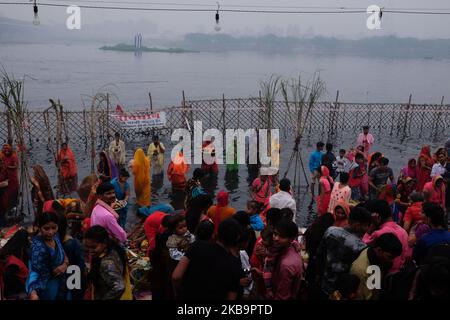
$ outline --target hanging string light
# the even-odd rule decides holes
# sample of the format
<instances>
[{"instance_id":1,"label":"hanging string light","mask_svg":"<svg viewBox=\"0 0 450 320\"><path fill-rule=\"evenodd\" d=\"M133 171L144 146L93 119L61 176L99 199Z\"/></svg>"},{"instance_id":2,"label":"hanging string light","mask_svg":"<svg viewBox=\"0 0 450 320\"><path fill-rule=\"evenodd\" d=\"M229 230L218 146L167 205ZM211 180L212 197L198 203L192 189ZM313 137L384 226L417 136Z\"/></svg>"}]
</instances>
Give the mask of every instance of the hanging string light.
<instances>
[{"instance_id":1,"label":"hanging string light","mask_svg":"<svg viewBox=\"0 0 450 320\"><path fill-rule=\"evenodd\" d=\"M215 31L219 32L221 29L220 23L219 22L220 18L219 11L220 9L220 5L217 1L217 6L218 6L215 16L215 23L216 21L215 28L214 26Z\"/></svg>"},{"instance_id":2,"label":"hanging string light","mask_svg":"<svg viewBox=\"0 0 450 320\"><path fill-rule=\"evenodd\" d=\"M39 25L40 23L39 17L38 14L38 8L37 3L36 1L38 0L34 0L33 11L34 12L33 25Z\"/></svg>"}]
</instances>

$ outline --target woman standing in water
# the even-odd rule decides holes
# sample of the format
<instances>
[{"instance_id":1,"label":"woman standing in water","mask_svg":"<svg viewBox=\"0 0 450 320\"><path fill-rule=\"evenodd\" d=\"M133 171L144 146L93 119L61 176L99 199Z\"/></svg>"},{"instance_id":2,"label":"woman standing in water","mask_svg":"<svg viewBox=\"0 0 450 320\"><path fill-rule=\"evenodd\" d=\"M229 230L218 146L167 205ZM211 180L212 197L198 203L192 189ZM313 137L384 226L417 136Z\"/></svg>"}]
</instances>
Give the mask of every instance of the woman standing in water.
<instances>
[{"instance_id":1,"label":"woman standing in water","mask_svg":"<svg viewBox=\"0 0 450 320\"><path fill-rule=\"evenodd\" d=\"M431 155L431 150L429 145L424 145L426 146L423 146L420 152L417 163L418 169L418 175L417 182L416 191L422 192L425 185L427 183L431 181L431 170L434 163L434 161Z\"/></svg>"},{"instance_id":2,"label":"woman standing in water","mask_svg":"<svg viewBox=\"0 0 450 320\"><path fill-rule=\"evenodd\" d=\"M136 194L136 200L137 204L141 207L149 207L151 204L151 192L150 169L150 162L144 153L143 149L140 148L135 151L133 166L132 168L134 177L134 186Z\"/></svg>"},{"instance_id":3,"label":"woman standing in water","mask_svg":"<svg viewBox=\"0 0 450 320\"><path fill-rule=\"evenodd\" d=\"M60 170L60 179L59 183L60 193L63 195L69 195L77 190L77 181L78 177L77 166L75 158L73 153L71 149L67 143L63 143L57 157L57 162Z\"/></svg>"}]
</instances>

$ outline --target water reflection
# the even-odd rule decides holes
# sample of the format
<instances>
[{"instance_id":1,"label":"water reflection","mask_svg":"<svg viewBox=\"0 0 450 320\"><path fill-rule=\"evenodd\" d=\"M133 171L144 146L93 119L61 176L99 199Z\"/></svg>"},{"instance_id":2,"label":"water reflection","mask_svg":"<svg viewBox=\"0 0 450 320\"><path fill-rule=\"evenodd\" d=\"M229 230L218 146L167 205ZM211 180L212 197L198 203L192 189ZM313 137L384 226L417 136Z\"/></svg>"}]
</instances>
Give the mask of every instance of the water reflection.
<instances>
[{"instance_id":1,"label":"water reflection","mask_svg":"<svg viewBox=\"0 0 450 320\"><path fill-rule=\"evenodd\" d=\"M218 175L213 173L208 173L210 174L205 175L201 182L202 186L206 193L210 195L214 198L215 198L216 191L218 190Z\"/></svg>"},{"instance_id":2,"label":"water reflection","mask_svg":"<svg viewBox=\"0 0 450 320\"><path fill-rule=\"evenodd\" d=\"M151 181L152 189L152 201L154 196L157 199L162 190L162 189L164 185L164 175L162 174L158 175L152 175L152 183Z\"/></svg>"}]
</instances>

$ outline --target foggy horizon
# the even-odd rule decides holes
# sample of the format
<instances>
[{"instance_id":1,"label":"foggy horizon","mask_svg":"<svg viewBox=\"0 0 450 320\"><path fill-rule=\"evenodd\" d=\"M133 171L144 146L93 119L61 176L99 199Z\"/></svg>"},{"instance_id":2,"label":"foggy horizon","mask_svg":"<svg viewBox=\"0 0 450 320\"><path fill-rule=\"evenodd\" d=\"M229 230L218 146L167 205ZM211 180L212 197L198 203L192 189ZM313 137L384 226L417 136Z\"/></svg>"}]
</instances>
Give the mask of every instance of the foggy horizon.
<instances>
[{"instance_id":1,"label":"foggy horizon","mask_svg":"<svg viewBox=\"0 0 450 320\"><path fill-rule=\"evenodd\" d=\"M260 36L268 34L300 38L320 36L342 39L357 39L384 36L410 37L421 39L450 39L450 15L423 15L383 13L382 30L369 30L366 25L368 13L340 14L273 14L220 12L221 32L214 32L214 12L217 2L204 0L192 1L181 0L177 2L178 6L171 6L171 2L157 5L145 0L99 1L76 0L66 4L163 8L193 8L210 9L210 12L191 12L129 11L81 8L81 30L67 30L65 25L68 15L65 7L57 7L39 6L39 16L42 27L51 27L75 37L81 34L87 36L100 32L108 32L105 37L114 34L127 34L132 35L139 32L147 38L177 39L188 33L227 34L235 37L246 36ZM294 0L270 1L247 0L244 4L237 4L236 0L220 1L221 9L231 8L239 9L245 6L253 6L246 9L299 11L324 10L318 8L344 7L351 9L365 10L370 5L375 4L386 9L430 10L435 9L450 11L450 5L444 0L435 0L431 3L417 0L357 0L334 1L328 0L299 2ZM31 25L33 18L32 2L29 6L0 5L0 18L16 19ZM63 1L49 0L44 3L67 3Z\"/></svg>"}]
</instances>

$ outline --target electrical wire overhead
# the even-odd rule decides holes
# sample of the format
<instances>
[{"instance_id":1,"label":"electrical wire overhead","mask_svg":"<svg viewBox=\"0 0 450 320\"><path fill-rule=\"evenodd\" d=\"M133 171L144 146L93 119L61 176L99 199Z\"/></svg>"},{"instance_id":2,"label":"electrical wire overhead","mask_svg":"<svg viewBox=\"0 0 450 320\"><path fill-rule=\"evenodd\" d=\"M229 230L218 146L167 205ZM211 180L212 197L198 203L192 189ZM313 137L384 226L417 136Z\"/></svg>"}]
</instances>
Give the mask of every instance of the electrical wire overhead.
<instances>
[{"instance_id":1,"label":"electrical wire overhead","mask_svg":"<svg viewBox=\"0 0 450 320\"><path fill-rule=\"evenodd\" d=\"M39 3L39 6L60 7L67 7L72 5L76 5L81 8L90 9L118 10L131 11L156 11L179 12L218 12L214 5L187 3L188 4L174 3L150 2L130 2L107 0L76 0L69 3L64 3L50 0L46 2ZM366 13L366 8L356 7L331 7L309 6L297 6L290 7L286 6L240 5L221 6L220 12L240 13L283 14L349 14ZM444 15L450 15L450 8L432 8L428 9L424 8L384 8L383 13L403 14ZM30 2L11 2L1 1L0 5L7 5L28 6ZM77 2L88 3L93 4L77 4ZM295 10L297 9L315 9L313 10ZM269 8L277 8L283 10L274 10ZM131 4L135 4L140 6L128 6ZM154 6L152 7L146 7L145 5ZM113 4L108 6L104 4ZM102 5L94 3L102 3ZM119 6L116 4L124 4ZM285 10L287 9L295 9L293 10Z\"/></svg>"}]
</instances>

